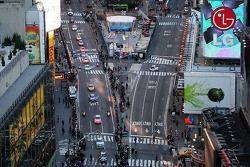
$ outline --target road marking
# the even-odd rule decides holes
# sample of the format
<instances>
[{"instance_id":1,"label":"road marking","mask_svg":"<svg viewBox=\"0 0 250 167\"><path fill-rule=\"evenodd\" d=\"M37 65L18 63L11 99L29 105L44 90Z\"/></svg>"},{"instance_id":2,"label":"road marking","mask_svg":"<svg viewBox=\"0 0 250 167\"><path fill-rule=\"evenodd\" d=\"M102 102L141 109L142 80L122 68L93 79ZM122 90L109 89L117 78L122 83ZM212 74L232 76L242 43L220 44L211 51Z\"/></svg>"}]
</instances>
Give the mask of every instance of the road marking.
<instances>
[{"instance_id":1,"label":"road marking","mask_svg":"<svg viewBox=\"0 0 250 167\"><path fill-rule=\"evenodd\" d=\"M153 117L154 119L154 109L156 97L157 91L157 87L156 87L153 101L152 110L152 122L154 121ZM154 127L152 123L152 132L154 132ZM159 83L159 78L160 78L158 75L157 83Z\"/></svg>"},{"instance_id":2,"label":"road marking","mask_svg":"<svg viewBox=\"0 0 250 167\"><path fill-rule=\"evenodd\" d=\"M143 119L144 110L146 97L147 93L147 90L149 89L146 89L143 99L143 104L142 108L141 119ZM147 82L147 88L149 85L150 77L148 77ZM142 136L142 131L143 129L141 124L141 126L141 134ZM141 120L141 122L142 122L142 121Z\"/></svg>"},{"instance_id":3,"label":"road marking","mask_svg":"<svg viewBox=\"0 0 250 167\"><path fill-rule=\"evenodd\" d=\"M145 131L147 134L149 132L148 128L146 128Z\"/></svg>"}]
</instances>

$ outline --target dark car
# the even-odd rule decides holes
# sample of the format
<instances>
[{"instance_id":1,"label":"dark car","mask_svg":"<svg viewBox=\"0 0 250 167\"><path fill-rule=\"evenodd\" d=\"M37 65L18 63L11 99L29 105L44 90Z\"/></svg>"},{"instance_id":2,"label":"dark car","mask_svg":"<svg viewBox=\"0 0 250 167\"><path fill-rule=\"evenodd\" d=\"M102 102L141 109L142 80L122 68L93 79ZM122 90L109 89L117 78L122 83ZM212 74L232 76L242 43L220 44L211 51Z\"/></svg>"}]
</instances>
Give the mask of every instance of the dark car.
<instances>
[{"instance_id":1,"label":"dark car","mask_svg":"<svg viewBox=\"0 0 250 167\"><path fill-rule=\"evenodd\" d=\"M74 23L75 21L74 17L70 17L70 23Z\"/></svg>"}]
</instances>

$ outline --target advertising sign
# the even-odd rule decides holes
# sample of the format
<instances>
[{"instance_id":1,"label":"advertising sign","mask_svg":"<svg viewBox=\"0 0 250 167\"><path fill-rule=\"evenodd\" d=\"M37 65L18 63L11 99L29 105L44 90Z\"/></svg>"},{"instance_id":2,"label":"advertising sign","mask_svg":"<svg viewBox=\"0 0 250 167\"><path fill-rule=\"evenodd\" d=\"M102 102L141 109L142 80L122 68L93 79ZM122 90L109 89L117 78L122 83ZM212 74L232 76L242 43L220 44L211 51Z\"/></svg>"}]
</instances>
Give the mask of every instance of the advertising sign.
<instances>
[{"instance_id":1,"label":"advertising sign","mask_svg":"<svg viewBox=\"0 0 250 167\"><path fill-rule=\"evenodd\" d=\"M203 50L203 55L208 58L231 59L240 59L240 52L241 48L240 37L234 34L234 30L238 30L244 27L244 0L205 0L203 5L202 20L202 25L203 41L204 45Z\"/></svg>"},{"instance_id":2,"label":"advertising sign","mask_svg":"<svg viewBox=\"0 0 250 167\"><path fill-rule=\"evenodd\" d=\"M41 3L43 6L45 13L45 20L46 32L49 32L58 28L61 26L61 16L60 9L61 11L60 4L60 0L37 0L37 2L41 2Z\"/></svg>"},{"instance_id":3,"label":"advertising sign","mask_svg":"<svg viewBox=\"0 0 250 167\"><path fill-rule=\"evenodd\" d=\"M39 28L39 26L37 25L27 25L26 28L26 41L27 45L26 46L26 50L28 51L29 59L30 64L39 64L41 63L40 46Z\"/></svg>"},{"instance_id":4,"label":"advertising sign","mask_svg":"<svg viewBox=\"0 0 250 167\"><path fill-rule=\"evenodd\" d=\"M234 108L235 106L235 74L233 73L223 73L203 72L188 72L184 74L184 113L195 114L200 114L203 109L210 107L223 107Z\"/></svg>"},{"instance_id":5,"label":"advertising sign","mask_svg":"<svg viewBox=\"0 0 250 167\"><path fill-rule=\"evenodd\" d=\"M54 64L54 32L52 31L48 33L48 36L49 40L48 38L49 48L49 62L50 64Z\"/></svg>"}]
</instances>

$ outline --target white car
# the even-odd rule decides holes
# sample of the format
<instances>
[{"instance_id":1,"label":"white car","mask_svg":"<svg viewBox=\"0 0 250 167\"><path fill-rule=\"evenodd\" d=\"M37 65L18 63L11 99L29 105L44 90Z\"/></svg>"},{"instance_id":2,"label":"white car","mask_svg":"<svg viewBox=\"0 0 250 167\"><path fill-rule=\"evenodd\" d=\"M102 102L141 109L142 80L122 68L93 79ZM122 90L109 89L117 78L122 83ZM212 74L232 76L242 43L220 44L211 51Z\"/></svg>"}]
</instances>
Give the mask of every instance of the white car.
<instances>
[{"instance_id":1,"label":"white car","mask_svg":"<svg viewBox=\"0 0 250 167\"><path fill-rule=\"evenodd\" d=\"M67 11L68 16L73 16L73 10L72 9L68 9L68 13Z\"/></svg>"},{"instance_id":2,"label":"white car","mask_svg":"<svg viewBox=\"0 0 250 167\"><path fill-rule=\"evenodd\" d=\"M92 69L90 65L89 66L88 64L84 66L84 68L87 72L88 71Z\"/></svg>"},{"instance_id":3,"label":"white car","mask_svg":"<svg viewBox=\"0 0 250 167\"><path fill-rule=\"evenodd\" d=\"M104 149L104 142L101 136L98 136L96 141L96 145L97 149Z\"/></svg>"},{"instance_id":4,"label":"white car","mask_svg":"<svg viewBox=\"0 0 250 167\"><path fill-rule=\"evenodd\" d=\"M76 36L77 41L78 40L79 40L83 39L81 38L81 34L79 32Z\"/></svg>"},{"instance_id":5,"label":"white car","mask_svg":"<svg viewBox=\"0 0 250 167\"><path fill-rule=\"evenodd\" d=\"M149 69L151 71L158 71L159 69L156 65L152 65Z\"/></svg>"},{"instance_id":6,"label":"white car","mask_svg":"<svg viewBox=\"0 0 250 167\"><path fill-rule=\"evenodd\" d=\"M77 25L72 25L72 31L76 31L77 29Z\"/></svg>"},{"instance_id":7,"label":"white car","mask_svg":"<svg viewBox=\"0 0 250 167\"><path fill-rule=\"evenodd\" d=\"M101 163L103 163L107 162L107 158L108 160L106 152L103 152L103 150L100 154L99 159Z\"/></svg>"}]
</instances>

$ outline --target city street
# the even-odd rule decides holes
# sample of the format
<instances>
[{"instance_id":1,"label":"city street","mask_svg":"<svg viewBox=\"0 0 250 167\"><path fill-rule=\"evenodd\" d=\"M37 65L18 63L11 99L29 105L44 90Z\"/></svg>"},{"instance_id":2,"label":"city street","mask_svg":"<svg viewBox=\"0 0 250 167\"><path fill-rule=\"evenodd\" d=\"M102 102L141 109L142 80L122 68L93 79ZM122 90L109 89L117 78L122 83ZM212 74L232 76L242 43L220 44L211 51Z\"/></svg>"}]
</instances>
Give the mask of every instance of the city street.
<instances>
[{"instance_id":1,"label":"city street","mask_svg":"<svg viewBox=\"0 0 250 167\"><path fill-rule=\"evenodd\" d=\"M182 28L184 20L173 15L166 18L162 18L157 24L151 43L157 43L157 45L150 45L148 50L150 57L139 64L131 60L117 60L109 59L108 64L120 70L114 74L117 79L116 84L128 85L125 92L126 101L131 104L125 107L125 112L119 112L119 126L129 134L122 136L122 143L129 146L128 166L157 166L170 165L175 161L169 151L169 147L167 138L168 134L169 114L169 110L172 98L172 93L176 78L176 68L179 49L179 45L182 35ZM111 92L119 92L111 88L110 75L103 70L103 65L98 56L98 41L100 41L95 29L82 16L82 14L85 4L72 0L71 5L67 5L62 2L62 33L66 44L72 57L73 63L78 72L76 85L78 89L77 98L76 102L78 106L77 112L80 130L86 143L86 147L84 152L85 156L84 161L77 163L86 166L117 166L117 156L118 154L115 133L117 125L116 118L116 112L114 106L114 98ZM58 146L59 154L57 160L57 164L64 163L65 159L64 154L69 150L74 150L73 146L80 138L76 139L67 132L61 137L60 120L57 126ZM60 118L67 122L71 114L71 107L66 108L58 102L56 111ZM107 155L107 160L105 164L102 164L99 159L101 151L105 151ZM97 148L97 141L100 137L104 143L104 149ZM67 90L56 93L56 98L67 96ZM101 120L101 124L96 124L94 119L95 115L100 115ZM74 23L71 23L72 16L68 16L67 12L70 7L73 12ZM80 47L79 39L76 39L79 32L83 43ZM88 87L89 84L93 84L96 90L90 91ZM93 101L89 99L92 93L98 98ZM151 70L152 65L156 66L157 70ZM73 25L77 25L77 30L73 30ZM89 63L84 63L87 56ZM177 29L179 29L178 33L172 33ZM60 89L60 83L57 84L58 90ZM84 52L79 48L83 46ZM88 64L89 69L86 69L86 64ZM110 112L110 117L106 114Z\"/></svg>"}]
</instances>

